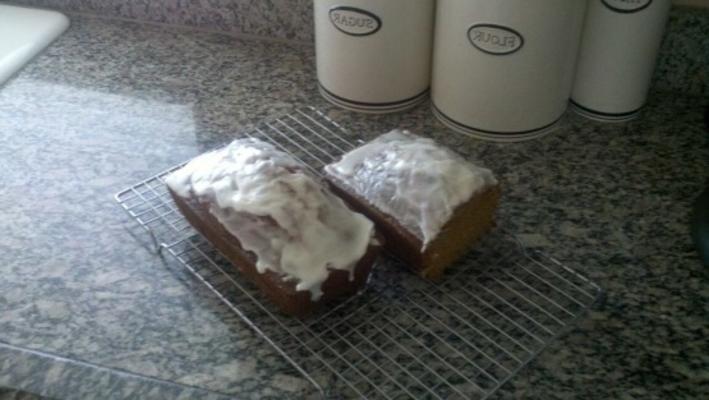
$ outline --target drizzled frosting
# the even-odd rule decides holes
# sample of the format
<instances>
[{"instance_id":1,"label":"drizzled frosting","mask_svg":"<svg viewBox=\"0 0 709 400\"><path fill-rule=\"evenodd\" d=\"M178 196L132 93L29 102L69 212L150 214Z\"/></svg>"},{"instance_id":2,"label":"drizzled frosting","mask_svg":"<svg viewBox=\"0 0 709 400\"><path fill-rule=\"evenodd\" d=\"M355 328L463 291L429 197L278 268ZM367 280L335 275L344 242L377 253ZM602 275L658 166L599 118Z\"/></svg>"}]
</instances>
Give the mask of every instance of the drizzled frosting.
<instances>
[{"instance_id":1,"label":"drizzled frosting","mask_svg":"<svg viewBox=\"0 0 709 400\"><path fill-rule=\"evenodd\" d=\"M348 153L339 162L326 166L326 172L348 186L356 193L381 211L392 216L403 226L422 240L424 249L438 234L443 226L451 217L456 207L470 199L473 194L497 182L490 170L473 165L454 152L436 144L433 140L414 135L409 132L396 129Z\"/></svg>"},{"instance_id":2,"label":"drizzled frosting","mask_svg":"<svg viewBox=\"0 0 709 400\"><path fill-rule=\"evenodd\" d=\"M167 177L166 184L181 197L196 196L210 200L212 204L210 211L225 228L238 239L244 249L253 252L257 258L256 268L261 273L271 270L281 275L286 280L296 280L296 290L309 290L314 301L322 295L321 286L329 274L329 269L347 270L352 280L355 264L365 253L374 233L372 222L362 215L352 211L317 180L304 171L303 166L291 157L264 142L253 139L239 139L222 149L201 155Z\"/></svg>"}]
</instances>

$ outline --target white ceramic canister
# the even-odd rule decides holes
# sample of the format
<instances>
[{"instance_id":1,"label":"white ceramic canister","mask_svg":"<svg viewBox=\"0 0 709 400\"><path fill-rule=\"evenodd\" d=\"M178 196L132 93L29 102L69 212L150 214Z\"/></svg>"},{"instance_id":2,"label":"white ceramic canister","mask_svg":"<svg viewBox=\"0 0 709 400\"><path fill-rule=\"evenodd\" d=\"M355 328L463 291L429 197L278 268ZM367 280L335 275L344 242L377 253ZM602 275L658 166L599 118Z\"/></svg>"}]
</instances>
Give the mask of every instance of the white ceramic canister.
<instances>
[{"instance_id":1,"label":"white ceramic canister","mask_svg":"<svg viewBox=\"0 0 709 400\"><path fill-rule=\"evenodd\" d=\"M576 58L587 0L438 0L435 29L432 92L434 112L441 121L452 129L479 138L498 141L516 141L535 138L551 131L565 112L571 91Z\"/></svg>"},{"instance_id":2,"label":"white ceramic canister","mask_svg":"<svg viewBox=\"0 0 709 400\"><path fill-rule=\"evenodd\" d=\"M360 112L383 113L400 111L414 106L427 98L429 92L431 56L435 4L435 0L314 0L314 8L317 73L320 92L329 101L342 107Z\"/></svg>"},{"instance_id":3,"label":"white ceramic canister","mask_svg":"<svg viewBox=\"0 0 709 400\"><path fill-rule=\"evenodd\" d=\"M671 0L590 0L583 35L572 98L572 106L575 111L590 118L605 121L625 121L635 117L646 100L656 62L671 4Z\"/></svg>"}]
</instances>

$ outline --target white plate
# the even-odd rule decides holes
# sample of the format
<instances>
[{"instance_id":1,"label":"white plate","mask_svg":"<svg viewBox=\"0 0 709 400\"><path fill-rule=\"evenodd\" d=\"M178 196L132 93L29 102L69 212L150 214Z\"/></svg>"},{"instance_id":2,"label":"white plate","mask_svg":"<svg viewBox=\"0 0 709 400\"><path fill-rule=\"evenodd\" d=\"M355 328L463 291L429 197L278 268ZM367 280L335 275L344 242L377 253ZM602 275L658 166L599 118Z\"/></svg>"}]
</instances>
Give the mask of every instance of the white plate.
<instances>
[{"instance_id":1,"label":"white plate","mask_svg":"<svg viewBox=\"0 0 709 400\"><path fill-rule=\"evenodd\" d=\"M0 85L66 30L69 25L69 19L64 15L55 11L44 10L0 4Z\"/></svg>"}]
</instances>

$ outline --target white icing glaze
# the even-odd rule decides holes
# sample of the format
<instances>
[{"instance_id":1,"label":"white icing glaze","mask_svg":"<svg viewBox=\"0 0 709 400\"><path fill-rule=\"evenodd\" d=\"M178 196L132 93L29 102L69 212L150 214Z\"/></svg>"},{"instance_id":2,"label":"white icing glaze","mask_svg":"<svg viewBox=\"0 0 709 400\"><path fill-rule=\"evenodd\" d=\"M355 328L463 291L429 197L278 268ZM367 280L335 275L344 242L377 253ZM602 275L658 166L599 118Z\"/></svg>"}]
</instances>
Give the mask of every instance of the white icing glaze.
<instances>
[{"instance_id":1,"label":"white icing glaze","mask_svg":"<svg viewBox=\"0 0 709 400\"><path fill-rule=\"evenodd\" d=\"M212 201L210 211L241 244L243 248L254 253L257 258L256 267L261 274L270 269L280 274L284 279L297 281L296 290L309 290L314 301L322 295L321 286L329 274L329 269L348 270L353 280L354 266L365 253L374 233L373 223L362 215L352 211L317 180L304 171L304 167L288 155L275 149L272 145L253 139L239 139L222 149L201 155L167 177L166 184L181 197L197 196Z\"/></svg>"},{"instance_id":2,"label":"white icing glaze","mask_svg":"<svg viewBox=\"0 0 709 400\"><path fill-rule=\"evenodd\" d=\"M468 200L475 193L497 182L491 171L471 164L455 153L435 143L432 139L424 138L397 129L383 135L365 145L346 154L339 162L326 166L325 171L342 182L381 211L392 216L403 226L422 240L423 250L438 234L443 226L451 217L456 207Z\"/></svg>"}]
</instances>

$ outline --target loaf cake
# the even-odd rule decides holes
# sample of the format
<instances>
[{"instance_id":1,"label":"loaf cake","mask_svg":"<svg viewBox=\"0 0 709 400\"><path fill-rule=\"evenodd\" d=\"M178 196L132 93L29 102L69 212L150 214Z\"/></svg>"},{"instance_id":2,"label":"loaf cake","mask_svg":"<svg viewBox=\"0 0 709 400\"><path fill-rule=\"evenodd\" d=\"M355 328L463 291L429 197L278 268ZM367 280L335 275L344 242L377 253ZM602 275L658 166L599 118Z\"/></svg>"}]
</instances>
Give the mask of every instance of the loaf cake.
<instances>
[{"instance_id":1,"label":"loaf cake","mask_svg":"<svg viewBox=\"0 0 709 400\"><path fill-rule=\"evenodd\" d=\"M285 314L301 317L309 313L319 304L354 295L364 287L380 247L372 222L361 214L354 212L323 183L309 174L304 166L287 154L279 151L269 144L255 139L239 139L222 149L199 156L166 178L168 189L178 208L194 228L208 240L251 281Z\"/></svg>"},{"instance_id":2,"label":"loaf cake","mask_svg":"<svg viewBox=\"0 0 709 400\"><path fill-rule=\"evenodd\" d=\"M335 192L342 197L356 210L366 215L374 221L378 231L385 239L385 249L425 277L435 280L440 278L446 268L468 251L483 234L494 226L494 215L499 202L500 192L498 182L490 170L473 165L454 152L436 144L433 140L417 136L406 131L394 130L344 155L340 160L325 167L325 175Z\"/></svg>"}]
</instances>

